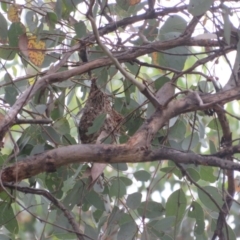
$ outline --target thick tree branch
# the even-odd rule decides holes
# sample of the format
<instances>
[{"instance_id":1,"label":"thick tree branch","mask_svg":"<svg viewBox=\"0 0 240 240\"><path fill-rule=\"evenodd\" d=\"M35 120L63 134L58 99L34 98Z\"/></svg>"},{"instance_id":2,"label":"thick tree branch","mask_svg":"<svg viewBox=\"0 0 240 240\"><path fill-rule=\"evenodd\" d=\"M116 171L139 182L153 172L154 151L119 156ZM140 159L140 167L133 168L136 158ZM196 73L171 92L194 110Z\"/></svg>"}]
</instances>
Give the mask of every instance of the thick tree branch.
<instances>
[{"instance_id":1,"label":"thick tree branch","mask_svg":"<svg viewBox=\"0 0 240 240\"><path fill-rule=\"evenodd\" d=\"M54 172L59 167L73 163L91 162L96 163L128 163L147 162L163 160L167 159L177 163L188 164L204 165L218 167L224 169L228 169L240 171L240 164L232 162L213 156L204 156L188 152L184 152L169 148L163 147L156 150L151 150L147 148L133 148L126 145L116 145L94 144L96 145L88 144L81 145L74 145L51 150L49 151L26 158L17 163L2 170L1 177L2 182L18 182L22 180L36 175L42 172Z\"/></svg>"},{"instance_id":2,"label":"thick tree branch","mask_svg":"<svg viewBox=\"0 0 240 240\"><path fill-rule=\"evenodd\" d=\"M231 90L214 94L206 94L200 95L201 99L204 104L202 105L199 104L199 101L195 94L190 94L183 98L177 100L173 100L169 102L167 106L162 109L158 109L139 129L129 140L128 143L131 146L137 147L145 146L149 146L156 133L165 125L165 123L173 117L178 115L184 113L192 111L203 110L210 108L217 104L224 104L235 99L240 99L240 87Z\"/></svg>"}]
</instances>

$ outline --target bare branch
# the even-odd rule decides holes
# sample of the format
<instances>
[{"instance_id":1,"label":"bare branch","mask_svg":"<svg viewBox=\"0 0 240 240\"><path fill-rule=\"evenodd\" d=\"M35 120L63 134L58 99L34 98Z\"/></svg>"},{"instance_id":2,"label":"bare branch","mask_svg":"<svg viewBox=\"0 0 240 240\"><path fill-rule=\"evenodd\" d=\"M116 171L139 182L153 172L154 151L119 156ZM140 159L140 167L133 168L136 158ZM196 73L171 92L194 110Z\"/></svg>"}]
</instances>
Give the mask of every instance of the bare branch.
<instances>
[{"instance_id":1,"label":"bare branch","mask_svg":"<svg viewBox=\"0 0 240 240\"><path fill-rule=\"evenodd\" d=\"M49 192L45 190L41 189L36 189L28 187L22 187L14 184L4 183L3 182L3 186L11 189L19 191L24 193L28 193L38 195L44 196L46 198L51 202L64 213L65 216L68 220L73 229L77 236L79 240L84 240L84 234L81 233L79 229L79 225L75 220L71 213L66 209L64 205L60 202Z\"/></svg>"}]
</instances>

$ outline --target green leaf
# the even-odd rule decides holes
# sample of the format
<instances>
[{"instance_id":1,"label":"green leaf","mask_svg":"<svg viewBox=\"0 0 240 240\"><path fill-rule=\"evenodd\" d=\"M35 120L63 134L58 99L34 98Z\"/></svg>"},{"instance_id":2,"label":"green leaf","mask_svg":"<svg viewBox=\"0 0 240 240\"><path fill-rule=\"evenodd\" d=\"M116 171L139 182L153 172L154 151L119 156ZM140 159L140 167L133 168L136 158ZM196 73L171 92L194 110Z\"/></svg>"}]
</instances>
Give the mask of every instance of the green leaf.
<instances>
[{"instance_id":1,"label":"green leaf","mask_svg":"<svg viewBox=\"0 0 240 240\"><path fill-rule=\"evenodd\" d=\"M84 234L90 239L98 239L98 232L96 228L94 228L91 226L85 223L84 230Z\"/></svg>"},{"instance_id":2,"label":"green leaf","mask_svg":"<svg viewBox=\"0 0 240 240\"><path fill-rule=\"evenodd\" d=\"M95 191L92 191L88 193L85 197L86 200L97 209L104 211L105 209L104 205L103 200Z\"/></svg>"},{"instance_id":3,"label":"green leaf","mask_svg":"<svg viewBox=\"0 0 240 240\"><path fill-rule=\"evenodd\" d=\"M130 7L129 2L129 0L116 0L117 5L121 8L126 11L128 11L129 7Z\"/></svg>"},{"instance_id":4,"label":"green leaf","mask_svg":"<svg viewBox=\"0 0 240 240\"><path fill-rule=\"evenodd\" d=\"M76 23L75 22L74 27L75 31L78 38L82 38L82 37L86 36L87 32L87 30L86 26L83 21L80 21Z\"/></svg>"},{"instance_id":5,"label":"green leaf","mask_svg":"<svg viewBox=\"0 0 240 240\"><path fill-rule=\"evenodd\" d=\"M0 41L1 43L5 43L7 41L8 33L8 25L6 20L2 13L0 13L0 23L1 21L0 28Z\"/></svg>"},{"instance_id":6,"label":"green leaf","mask_svg":"<svg viewBox=\"0 0 240 240\"><path fill-rule=\"evenodd\" d=\"M132 74L135 76L139 73L139 65L135 63L131 63L133 64L126 62L125 64Z\"/></svg>"},{"instance_id":7,"label":"green leaf","mask_svg":"<svg viewBox=\"0 0 240 240\"><path fill-rule=\"evenodd\" d=\"M72 210L75 206L75 205L80 203L82 198L83 198L83 193L85 185L85 183L81 180L77 182L76 183L73 188L69 191L67 193L63 201L64 206L68 207L67 208L67 209Z\"/></svg>"},{"instance_id":8,"label":"green leaf","mask_svg":"<svg viewBox=\"0 0 240 240\"><path fill-rule=\"evenodd\" d=\"M217 152L215 144L212 140L209 140L210 154L213 154Z\"/></svg>"},{"instance_id":9,"label":"green leaf","mask_svg":"<svg viewBox=\"0 0 240 240\"><path fill-rule=\"evenodd\" d=\"M132 216L127 213L124 213L119 222L119 224L120 226L124 224L129 223L133 221L133 218L131 217Z\"/></svg>"},{"instance_id":10,"label":"green leaf","mask_svg":"<svg viewBox=\"0 0 240 240\"><path fill-rule=\"evenodd\" d=\"M195 132L192 137L191 135L190 135L185 138L184 139L182 143L182 149L185 151L189 149L191 150L192 149L199 143L199 137L198 133Z\"/></svg>"},{"instance_id":11,"label":"green leaf","mask_svg":"<svg viewBox=\"0 0 240 240\"><path fill-rule=\"evenodd\" d=\"M174 165L175 166L164 167L159 170L166 173L171 173L175 174L180 180L183 176L182 177L182 172Z\"/></svg>"},{"instance_id":12,"label":"green leaf","mask_svg":"<svg viewBox=\"0 0 240 240\"><path fill-rule=\"evenodd\" d=\"M21 24L23 23L17 22L13 23L12 23L8 31L8 35L9 41L11 47L18 47L18 40L20 36L21 35L25 33L25 27Z\"/></svg>"},{"instance_id":13,"label":"green leaf","mask_svg":"<svg viewBox=\"0 0 240 240\"><path fill-rule=\"evenodd\" d=\"M203 14L210 9L211 5L213 4L213 0L190 0L190 2L188 6L188 11L194 16L199 16Z\"/></svg>"},{"instance_id":14,"label":"green leaf","mask_svg":"<svg viewBox=\"0 0 240 240\"><path fill-rule=\"evenodd\" d=\"M11 47L7 45L1 45L0 52L0 58L2 59L9 60L13 60L15 58L16 52L15 50L11 49Z\"/></svg>"},{"instance_id":15,"label":"green leaf","mask_svg":"<svg viewBox=\"0 0 240 240\"><path fill-rule=\"evenodd\" d=\"M30 155L38 154L44 152L45 148L44 150L44 145L42 144L38 144L34 146L32 150Z\"/></svg>"},{"instance_id":16,"label":"green leaf","mask_svg":"<svg viewBox=\"0 0 240 240\"><path fill-rule=\"evenodd\" d=\"M167 77L165 76L161 76L159 77L154 81L154 85L156 89L157 90L158 90L166 83L170 81L171 80Z\"/></svg>"},{"instance_id":17,"label":"green leaf","mask_svg":"<svg viewBox=\"0 0 240 240\"><path fill-rule=\"evenodd\" d=\"M89 135L98 131L103 125L106 118L106 113L101 113L103 114L100 114L94 119L93 124L92 126L88 128L87 136L88 135Z\"/></svg>"},{"instance_id":18,"label":"green leaf","mask_svg":"<svg viewBox=\"0 0 240 240\"><path fill-rule=\"evenodd\" d=\"M115 196L115 197L119 198L123 197L126 193L126 187L124 183L119 179L114 179L111 183L110 190L109 188L109 193L111 197Z\"/></svg>"},{"instance_id":19,"label":"green leaf","mask_svg":"<svg viewBox=\"0 0 240 240\"><path fill-rule=\"evenodd\" d=\"M209 91L209 83L206 81L199 81L198 83L198 87L201 92L208 93Z\"/></svg>"},{"instance_id":20,"label":"green leaf","mask_svg":"<svg viewBox=\"0 0 240 240\"><path fill-rule=\"evenodd\" d=\"M222 206L224 202L223 203L222 197L219 193L218 189L214 187L210 186L205 186L201 188L204 189L208 194L208 195L200 189L198 187L198 195L201 202L209 209L216 212L219 212L219 208L221 209ZM209 194L212 198L212 199L208 196ZM217 206L218 204L218 208Z\"/></svg>"},{"instance_id":21,"label":"green leaf","mask_svg":"<svg viewBox=\"0 0 240 240\"><path fill-rule=\"evenodd\" d=\"M139 170L141 171L138 171L133 174L136 180L145 182L149 180L151 177L150 173L144 170Z\"/></svg>"},{"instance_id":22,"label":"green leaf","mask_svg":"<svg viewBox=\"0 0 240 240\"><path fill-rule=\"evenodd\" d=\"M33 11L27 11L26 15L25 16L25 21L30 31L30 32L35 33L33 32L37 29L38 23L38 15Z\"/></svg>"},{"instance_id":23,"label":"green leaf","mask_svg":"<svg viewBox=\"0 0 240 240\"><path fill-rule=\"evenodd\" d=\"M4 98L6 102L10 104L12 106L15 102L18 95L18 92L15 87L9 86L7 86L3 89L5 90L5 94Z\"/></svg>"},{"instance_id":24,"label":"green leaf","mask_svg":"<svg viewBox=\"0 0 240 240\"><path fill-rule=\"evenodd\" d=\"M125 163L114 163L110 164L113 168L119 171L127 171L128 169L128 165Z\"/></svg>"},{"instance_id":25,"label":"green leaf","mask_svg":"<svg viewBox=\"0 0 240 240\"><path fill-rule=\"evenodd\" d=\"M126 177L119 177L120 180L127 186L133 185L131 184L133 183L132 180Z\"/></svg>"},{"instance_id":26,"label":"green leaf","mask_svg":"<svg viewBox=\"0 0 240 240\"><path fill-rule=\"evenodd\" d=\"M54 29L55 28L55 24L56 24L58 20L57 15L53 12L47 12L47 15L44 17L48 20L48 24L50 28L50 29Z\"/></svg>"},{"instance_id":27,"label":"green leaf","mask_svg":"<svg viewBox=\"0 0 240 240\"><path fill-rule=\"evenodd\" d=\"M188 212L188 216L191 218L194 218L196 221L194 228L194 232L197 234L202 234L204 232L205 226L204 217L204 213L202 208L200 204L199 203L194 201L191 205Z\"/></svg>"},{"instance_id":28,"label":"green leaf","mask_svg":"<svg viewBox=\"0 0 240 240\"><path fill-rule=\"evenodd\" d=\"M184 46L179 46L181 47L177 47L167 50L163 53L158 53L157 56L157 63L161 66L172 68L177 70L180 71L182 70L185 64L186 58L187 60L187 55L189 52L188 47ZM177 15L173 15L168 18L162 27L159 32L159 40L162 41L168 41L176 38L180 36L181 34L185 29L187 25L187 22L181 17Z\"/></svg>"},{"instance_id":29,"label":"green leaf","mask_svg":"<svg viewBox=\"0 0 240 240\"><path fill-rule=\"evenodd\" d=\"M182 120L178 119L176 123L171 127L169 131L168 138L174 140L180 140L184 139L186 131L186 125Z\"/></svg>"},{"instance_id":30,"label":"green leaf","mask_svg":"<svg viewBox=\"0 0 240 240\"><path fill-rule=\"evenodd\" d=\"M183 70L185 63L187 59L187 55L189 52L187 47L183 46L184 47L179 47L173 48L169 50L166 50L165 53L159 53L158 56L158 64L162 66L175 69L179 71ZM179 35L173 35L177 37Z\"/></svg>"},{"instance_id":31,"label":"green leaf","mask_svg":"<svg viewBox=\"0 0 240 240\"><path fill-rule=\"evenodd\" d=\"M16 217L10 203L5 202L1 201L0 204L0 226L2 226L6 227L8 231L13 233L17 234L19 230L18 225L18 221L17 223Z\"/></svg>"},{"instance_id":32,"label":"green leaf","mask_svg":"<svg viewBox=\"0 0 240 240\"><path fill-rule=\"evenodd\" d=\"M63 5L62 0L57 0L55 6L55 12L57 16L57 19L60 20L61 20L62 14L62 7Z\"/></svg>"},{"instance_id":33,"label":"green leaf","mask_svg":"<svg viewBox=\"0 0 240 240\"><path fill-rule=\"evenodd\" d=\"M230 12L228 8L223 3L223 12L224 28L224 38L227 44L229 45L231 44L230 39L231 41L231 34L232 24L229 18L229 16Z\"/></svg>"},{"instance_id":34,"label":"green leaf","mask_svg":"<svg viewBox=\"0 0 240 240\"><path fill-rule=\"evenodd\" d=\"M162 205L162 204L159 203L154 201L145 201L140 204L140 205L137 209L138 213L140 216L144 216L149 219L159 217L163 214L164 214L164 209Z\"/></svg>"},{"instance_id":35,"label":"green leaf","mask_svg":"<svg viewBox=\"0 0 240 240\"><path fill-rule=\"evenodd\" d=\"M49 126L45 126L41 127L43 128L42 134L42 138L48 141L53 142L57 144L60 144L61 142L60 136L59 135L55 130L53 127Z\"/></svg>"},{"instance_id":36,"label":"green leaf","mask_svg":"<svg viewBox=\"0 0 240 240\"><path fill-rule=\"evenodd\" d=\"M217 178L214 174L214 170L213 167L207 166L200 166L200 175L201 179L208 182L213 183L217 180Z\"/></svg>"},{"instance_id":37,"label":"green leaf","mask_svg":"<svg viewBox=\"0 0 240 240\"><path fill-rule=\"evenodd\" d=\"M208 127L214 130L218 131L222 131L221 126L221 125L218 119L214 119L211 121L210 122L208 125Z\"/></svg>"},{"instance_id":38,"label":"green leaf","mask_svg":"<svg viewBox=\"0 0 240 240\"><path fill-rule=\"evenodd\" d=\"M132 222L124 224L121 226L117 236L117 240L132 240L137 233L138 232L138 228L135 222L133 220Z\"/></svg>"},{"instance_id":39,"label":"green leaf","mask_svg":"<svg viewBox=\"0 0 240 240\"><path fill-rule=\"evenodd\" d=\"M187 168L186 170L192 179L196 182L198 182L200 179L200 174L197 172L199 171L197 171L193 168Z\"/></svg>"},{"instance_id":40,"label":"green leaf","mask_svg":"<svg viewBox=\"0 0 240 240\"><path fill-rule=\"evenodd\" d=\"M3 240L9 240L10 238L10 237L6 235L0 234L0 239Z\"/></svg>"},{"instance_id":41,"label":"green leaf","mask_svg":"<svg viewBox=\"0 0 240 240\"><path fill-rule=\"evenodd\" d=\"M166 40L166 34L169 33L183 33L186 28L187 24L186 20L180 16L178 15L172 15L167 19L161 28L159 32L159 39L163 41Z\"/></svg>"},{"instance_id":42,"label":"green leaf","mask_svg":"<svg viewBox=\"0 0 240 240\"><path fill-rule=\"evenodd\" d=\"M125 214L123 210L118 208L119 207L115 206L114 207L109 217L107 223L108 221L108 225L113 224L118 224L119 222ZM105 225L106 221L106 219L104 222Z\"/></svg>"},{"instance_id":43,"label":"green leaf","mask_svg":"<svg viewBox=\"0 0 240 240\"><path fill-rule=\"evenodd\" d=\"M40 104L36 106L32 109L35 110L36 113L40 114L44 114L47 108L46 104Z\"/></svg>"},{"instance_id":44,"label":"green leaf","mask_svg":"<svg viewBox=\"0 0 240 240\"><path fill-rule=\"evenodd\" d=\"M62 118L54 122L53 127L58 133L62 135L69 134L70 132L70 128L68 120L66 118Z\"/></svg>"},{"instance_id":45,"label":"green leaf","mask_svg":"<svg viewBox=\"0 0 240 240\"><path fill-rule=\"evenodd\" d=\"M186 209L187 202L185 194L182 189L179 189L172 193L169 197L166 204L166 216L176 216L176 223L180 222L182 219L184 215L184 213Z\"/></svg>"},{"instance_id":46,"label":"green leaf","mask_svg":"<svg viewBox=\"0 0 240 240\"><path fill-rule=\"evenodd\" d=\"M126 205L131 209L135 209L139 207L137 206L139 206L141 202L142 194L138 192L134 192L136 193L129 194L126 201Z\"/></svg>"},{"instance_id":47,"label":"green leaf","mask_svg":"<svg viewBox=\"0 0 240 240\"><path fill-rule=\"evenodd\" d=\"M151 227L158 231L164 231L162 232L169 231L173 225L176 218L174 217L176 216L168 216L170 217L165 217L162 219L158 220L154 220L148 223L147 226Z\"/></svg>"}]
</instances>

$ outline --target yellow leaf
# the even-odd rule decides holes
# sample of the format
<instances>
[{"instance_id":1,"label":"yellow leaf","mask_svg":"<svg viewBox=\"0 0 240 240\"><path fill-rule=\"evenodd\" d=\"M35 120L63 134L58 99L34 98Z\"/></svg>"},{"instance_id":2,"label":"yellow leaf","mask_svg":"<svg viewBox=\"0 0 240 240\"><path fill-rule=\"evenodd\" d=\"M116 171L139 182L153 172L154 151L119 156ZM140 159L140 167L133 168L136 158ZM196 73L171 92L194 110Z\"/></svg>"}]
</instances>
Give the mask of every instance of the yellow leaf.
<instances>
[{"instance_id":1,"label":"yellow leaf","mask_svg":"<svg viewBox=\"0 0 240 240\"><path fill-rule=\"evenodd\" d=\"M140 0L129 0L129 5L130 5L132 6L137 4L142 1Z\"/></svg>"},{"instance_id":2,"label":"yellow leaf","mask_svg":"<svg viewBox=\"0 0 240 240\"><path fill-rule=\"evenodd\" d=\"M33 85L35 81L35 78L30 78L28 81L30 85Z\"/></svg>"},{"instance_id":3,"label":"yellow leaf","mask_svg":"<svg viewBox=\"0 0 240 240\"><path fill-rule=\"evenodd\" d=\"M152 55L152 63L158 65L158 53L157 52L153 52Z\"/></svg>"},{"instance_id":4,"label":"yellow leaf","mask_svg":"<svg viewBox=\"0 0 240 240\"><path fill-rule=\"evenodd\" d=\"M10 6L7 13L8 19L9 21L14 22L20 22L20 16L19 18L20 11L20 7L18 5L14 4L10 5Z\"/></svg>"},{"instance_id":5,"label":"yellow leaf","mask_svg":"<svg viewBox=\"0 0 240 240\"><path fill-rule=\"evenodd\" d=\"M240 192L240 178L238 177L237 176L234 180L235 187L235 191L238 192Z\"/></svg>"},{"instance_id":6,"label":"yellow leaf","mask_svg":"<svg viewBox=\"0 0 240 240\"><path fill-rule=\"evenodd\" d=\"M44 60L45 55L43 50L45 50L45 43L42 41L37 41L37 40L36 36L31 36L33 37L28 38L28 56L31 62L35 64L37 66L41 66Z\"/></svg>"}]
</instances>

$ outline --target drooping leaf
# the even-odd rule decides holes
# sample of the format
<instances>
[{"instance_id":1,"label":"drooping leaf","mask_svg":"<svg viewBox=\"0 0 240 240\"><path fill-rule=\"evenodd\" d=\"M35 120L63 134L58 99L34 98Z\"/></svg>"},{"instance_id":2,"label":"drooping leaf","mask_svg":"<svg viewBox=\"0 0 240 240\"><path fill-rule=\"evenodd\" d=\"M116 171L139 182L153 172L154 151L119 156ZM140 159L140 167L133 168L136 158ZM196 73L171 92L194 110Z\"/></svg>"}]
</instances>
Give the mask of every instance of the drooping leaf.
<instances>
[{"instance_id":1,"label":"drooping leaf","mask_svg":"<svg viewBox=\"0 0 240 240\"><path fill-rule=\"evenodd\" d=\"M15 217L14 211L13 210L11 206L12 205L7 202L1 201L0 204L0 226L5 226L9 232L11 232L17 234L19 230L18 223Z\"/></svg>"},{"instance_id":2,"label":"drooping leaf","mask_svg":"<svg viewBox=\"0 0 240 240\"><path fill-rule=\"evenodd\" d=\"M10 46L6 45L1 45L0 52L0 58L6 60L13 60L16 54L16 51L12 49L11 48ZM1 36L1 32L0 34Z\"/></svg>"},{"instance_id":3,"label":"drooping leaf","mask_svg":"<svg viewBox=\"0 0 240 240\"><path fill-rule=\"evenodd\" d=\"M38 26L38 15L33 11L28 11L25 16L25 20L29 29L31 33L34 33L35 29L36 30Z\"/></svg>"},{"instance_id":4,"label":"drooping leaf","mask_svg":"<svg viewBox=\"0 0 240 240\"><path fill-rule=\"evenodd\" d=\"M9 86L7 86L3 89L5 90L5 94L4 98L6 102L10 104L12 106L15 102L18 95L18 92L15 87Z\"/></svg>"},{"instance_id":5,"label":"drooping leaf","mask_svg":"<svg viewBox=\"0 0 240 240\"><path fill-rule=\"evenodd\" d=\"M0 15L0 23L1 21L0 28L0 42L2 43L6 43L8 35L8 27L7 22L5 18L2 14L1 12Z\"/></svg>"},{"instance_id":6,"label":"drooping leaf","mask_svg":"<svg viewBox=\"0 0 240 240\"><path fill-rule=\"evenodd\" d=\"M114 179L111 183L111 184L110 188L109 193L111 197L115 196L115 197L119 198L123 197L126 193L126 185L119 179Z\"/></svg>"},{"instance_id":7,"label":"drooping leaf","mask_svg":"<svg viewBox=\"0 0 240 240\"><path fill-rule=\"evenodd\" d=\"M18 22L15 22L11 24L9 30L8 29L8 34L9 42L11 47L18 47L18 43L19 37L25 33L26 32L25 27L22 23Z\"/></svg>"},{"instance_id":8,"label":"drooping leaf","mask_svg":"<svg viewBox=\"0 0 240 240\"><path fill-rule=\"evenodd\" d=\"M136 223L133 220L132 222L124 224L121 226L117 236L117 240L132 240L135 235L137 234L138 230Z\"/></svg>"},{"instance_id":9,"label":"drooping leaf","mask_svg":"<svg viewBox=\"0 0 240 240\"><path fill-rule=\"evenodd\" d=\"M203 233L204 231L205 226L204 219L204 214L203 210L201 206L198 202L194 201L192 203L188 212L188 216L195 219L196 221L194 228L194 232L199 235Z\"/></svg>"},{"instance_id":10,"label":"drooping leaf","mask_svg":"<svg viewBox=\"0 0 240 240\"><path fill-rule=\"evenodd\" d=\"M140 205L137 209L139 215L150 219L153 218L160 217L165 212L164 207L160 203L153 201L145 201L140 204Z\"/></svg>"},{"instance_id":11,"label":"drooping leaf","mask_svg":"<svg viewBox=\"0 0 240 240\"><path fill-rule=\"evenodd\" d=\"M181 120L180 119L173 125L174 126L170 128L169 133L168 135L169 139L181 140L185 138L186 128L186 127L185 123Z\"/></svg>"},{"instance_id":12,"label":"drooping leaf","mask_svg":"<svg viewBox=\"0 0 240 240\"><path fill-rule=\"evenodd\" d=\"M148 223L147 225L152 228L153 228L157 231L163 231L161 232L169 231L173 225L175 220L175 216L170 216L159 220L154 220Z\"/></svg>"},{"instance_id":13,"label":"drooping leaf","mask_svg":"<svg viewBox=\"0 0 240 240\"><path fill-rule=\"evenodd\" d=\"M139 207L137 206L139 206L141 202L142 194L138 192L134 192L136 193L129 194L126 201L126 205L131 209L135 209Z\"/></svg>"},{"instance_id":14,"label":"drooping leaf","mask_svg":"<svg viewBox=\"0 0 240 240\"><path fill-rule=\"evenodd\" d=\"M185 194L182 189L181 189L174 191L169 197L166 204L166 216L176 216L176 223L180 222L182 219L184 215L186 208L187 202Z\"/></svg>"},{"instance_id":15,"label":"drooping leaf","mask_svg":"<svg viewBox=\"0 0 240 240\"><path fill-rule=\"evenodd\" d=\"M203 204L204 206L213 211L218 212L221 208L224 202L223 203L222 197L219 192L217 188L210 186L205 186L201 188L204 189L208 194L208 195L205 192L198 188L198 194L199 198ZM211 199L209 196L209 195L213 198Z\"/></svg>"},{"instance_id":16,"label":"drooping leaf","mask_svg":"<svg viewBox=\"0 0 240 240\"><path fill-rule=\"evenodd\" d=\"M60 119L53 124L53 127L59 134L64 135L70 133L70 129L69 122L66 118L62 118Z\"/></svg>"},{"instance_id":17,"label":"drooping leaf","mask_svg":"<svg viewBox=\"0 0 240 240\"><path fill-rule=\"evenodd\" d=\"M200 166L200 176L202 180L212 183L216 181L217 179L218 178L214 175L214 171L213 167L207 166Z\"/></svg>"},{"instance_id":18,"label":"drooping leaf","mask_svg":"<svg viewBox=\"0 0 240 240\"><path fill-rule=\"evenodd\" d=\"M104 205L103 200L95 191L92 191L88 193L85 197L86 200L97 209L104 211L105 209Z\"/></svg>"},{"instance_id":19,"label":"drooping leaf","mask_svg":"<svg viewBox=\"0 0 240 240\"><path fill-rule=\"evenodd\" d=\"M194 132L196 133L193 133L193 135L190 135L185 138L184 139L182 143L182 149L186 151L186 150L191 149L193 149L199 142L199 137L198 133Z\"/></svg>"},{"instance_id":20,"label":"drooping leaf","mask_svg":"<svg viewBox=\"0 0 240 240\"><path fill-rule=\"evenodd\" d=\"M85 25L83 21L80 21L74 24L74 28L78 38L82 38L82 37L86 36L87 30Z\"/></svg>"},{"instance_id":21,"label":"drooping leaf","mask_svg":"<svg viewBox=\"0 0 240 240\"><path fill-rule=\"evenodd\" d=\"M150 173L144 170L141 170L134 173L134 175L135 179L139 181L143 181L144 182L149 180L151 176Z\"/></svg>"}]
</instances>

